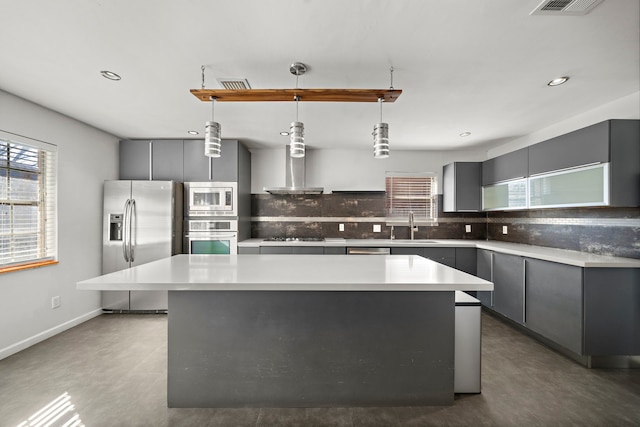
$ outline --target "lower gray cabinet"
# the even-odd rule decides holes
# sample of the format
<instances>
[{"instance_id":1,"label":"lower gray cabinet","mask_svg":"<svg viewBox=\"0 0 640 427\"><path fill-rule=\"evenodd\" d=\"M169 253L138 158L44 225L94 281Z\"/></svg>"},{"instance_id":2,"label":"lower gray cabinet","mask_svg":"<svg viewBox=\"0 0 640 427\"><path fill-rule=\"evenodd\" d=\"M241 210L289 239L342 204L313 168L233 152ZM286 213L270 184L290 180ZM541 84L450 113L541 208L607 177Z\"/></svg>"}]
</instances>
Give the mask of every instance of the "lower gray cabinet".
<instances>
[{"instance_id":1,"label":"lower gray cabinet","mask_svg":"<svg viewBox=\"0 0 640 427\"><path fill-rule=\"evenodd\" d=\"M260 254L324 254L324 248L319 246L260 246Z\"/></svg>"},{"instance_id":2,"label":"lower gray cabinet","mask_svg":"<svg viewBox=\"0 0 640 427\"><path fill-rule=\"evenodd\" d=\"M259 254L260 252L260 248L258 247L238 247L238 254Z\"/></svg>"},{"instance_id":3,"label":"lower gray cabinet","mask_svg":"<svg viewBox=\"0 0 640 427\"><path fill-rule=\"evenodd\" d=\"M493 252L485 249L478 249L476 254L477 266L477 271L476 275L484 280L493 281L493 276L492 272L493 268ZM476 296L484 306L491 308L493 307L493 291L477 291Z\"/></svg>"},{"instance_id":4,"label":"lower gray cabinet","mask_svg":"<svg viewBox=\"0 0 640 427\"><path fill-rule=\"evenodd\" d=\"M544 336L577 354L582 354L583 308L583 269L580 267L527 258L525 262L526 297L526 326L533 331Z\"/></svg>"},{"instance_id":5,"label":"lower gray cabinet","mask_svg":"<svg viewBox=\"0 0 640 427\"><path fill-rule=\"evenodd\" d=\"M477 248L455 248L455 268L459 270L473 275L477 274Z\"/></svg>"},{"instance_id":6,"label":"lower gray cabinet","mask_svg":"<svg viewBox=\"0 0 640 427\"><path fill-rule=\"evenodd\" d=\"M511 319L519 323L524 323L524 262L522 257L514 255L510 255L499 253L493 253L493 280L494 286L493 309Z\"/></svg>"},{"instance_id":7,"label":"lower gray cabinet","mask_svg":"<svg viewBox=\"0 0 640 427\"><path fill-rule=\"evenodd\" d=\"M330 247L324 247L324 254L327 255L345 255L346 253L346 247L342 246L343 247L335 246L337 247L332 246Z\"/></svg>"},{"instance_id":8,"label":"lower gray cabinet","mask_svg":"<svg viewBox=\"0 0 640 427\"><path fill-rule=\"evenodd\" d=\"M418 255L423 257L454 268L456 267L456 248L438 247L437 248L431 247L391 247L391 255Z\"/></svg>"}]
</instances>

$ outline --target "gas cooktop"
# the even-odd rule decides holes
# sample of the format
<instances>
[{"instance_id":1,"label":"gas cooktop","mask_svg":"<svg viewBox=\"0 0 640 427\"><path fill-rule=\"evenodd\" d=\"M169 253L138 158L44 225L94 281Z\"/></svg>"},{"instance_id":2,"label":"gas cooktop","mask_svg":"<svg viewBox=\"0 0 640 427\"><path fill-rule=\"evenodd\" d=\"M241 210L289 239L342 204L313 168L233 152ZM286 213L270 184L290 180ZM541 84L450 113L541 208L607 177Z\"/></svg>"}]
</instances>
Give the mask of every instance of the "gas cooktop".
<instances>
[{"instance_id":1,"label":"gas cooktop","mask_svg":"<svg viewBox=\"0 0 640 427\"><path fill-rule=\"evenodd\" d=\"M279 242L320 242L324 241L324 238L312 237L272 237L264 239L264 241Z\"/></svg>"}]
</instances>

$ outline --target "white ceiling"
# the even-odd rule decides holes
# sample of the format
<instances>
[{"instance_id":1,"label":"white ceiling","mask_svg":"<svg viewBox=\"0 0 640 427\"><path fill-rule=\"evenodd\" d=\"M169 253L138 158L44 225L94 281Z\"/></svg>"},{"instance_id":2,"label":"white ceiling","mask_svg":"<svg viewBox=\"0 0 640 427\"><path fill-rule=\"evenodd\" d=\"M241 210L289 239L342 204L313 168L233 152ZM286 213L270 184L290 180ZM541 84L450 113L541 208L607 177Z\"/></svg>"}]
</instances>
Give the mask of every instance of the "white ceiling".
<instances>
[{"instance_id":1,"label":"white ceiling","mask_svg":"<svg viewBox=\"0 0 640 427\"><path fill-rule=\"evenodd\" d=\"M296 78L287 71L293 61L305 62L311 69L298 80L301 88L386 88L390 86L389 66L395 67L393 86L404 91L395 103L383 105L383 119L390 124L391 149L473 149L527 134L640 90L640 2L636 0L606 0L585 16L529 16L541 0L247 0L225 1L199 0L32 0L28 1L0 0L0 88L123 138L194 138L186 133L193 128L203 134L204 122L212 117L210 104L198 101L188 90L201 87L201 65L206 66L206 88L219 88L216 78L229 77L247 78L253 88L294 88ZM371 148L373 125L379 121L379 106L374 103L299 103L300 120L305 123L306 142L311 148ZM284 146L289 140L279 134L295 117L295 103L215 103L215 120L221 123L224 138L239 138L252 147ZM564 75L572 77L567 84L553 88L545 86L550 79ZM100 77L99 70L111 70L123 76L118 83ZM460 138L460 132L471 131L470 137Z\"/></svg>"}]
</instances>

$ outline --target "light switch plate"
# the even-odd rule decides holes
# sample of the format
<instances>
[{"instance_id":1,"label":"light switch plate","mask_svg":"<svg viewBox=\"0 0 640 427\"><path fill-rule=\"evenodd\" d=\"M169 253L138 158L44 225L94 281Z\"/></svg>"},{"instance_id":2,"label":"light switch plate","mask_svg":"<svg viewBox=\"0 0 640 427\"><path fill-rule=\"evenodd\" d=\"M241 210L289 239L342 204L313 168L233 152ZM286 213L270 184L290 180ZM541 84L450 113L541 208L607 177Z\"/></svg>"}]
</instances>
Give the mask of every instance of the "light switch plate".
<instances>
[{"instance_id":1,"label":"light switch plate","mask_svg":"<svg viewBox=\"0 0 640 427\"><path fill-rule=\"evenodd\" d=\"M508 226L504 225L502 228L502 234L506 235L507 233L508 235Z\"/></svg>"},{"instance_id":2,"label":"light switch plate","mask_svg":"<svg viewBox=\"0 0 640 427\"><path fill-rule=\"evenodd\" d=\"M345 224L341 223L339 225L339 231L342 231L340 232L344 231L344 225Z\"/></svg>"},{"instance_id":3,"label":"light switch plate","mask_svg":"<svg viewBox=\"0 0 640 427\"><path fill-rule=\"evenodd\" d=\"M379 224L374 224L373 227L373 232L381 232L381 225Z\"/></svg>"},{"instance_id":4,"label":"light switch plate","mask_svg":"<svg viewBox=\"0 0 640 427\"><path fill-rule=\"evenodd\" d=\"M470 233L471 231L471 225L469 224L467 225L465 225L465 231L466 233Z\"/></svg>"}]
</instances>

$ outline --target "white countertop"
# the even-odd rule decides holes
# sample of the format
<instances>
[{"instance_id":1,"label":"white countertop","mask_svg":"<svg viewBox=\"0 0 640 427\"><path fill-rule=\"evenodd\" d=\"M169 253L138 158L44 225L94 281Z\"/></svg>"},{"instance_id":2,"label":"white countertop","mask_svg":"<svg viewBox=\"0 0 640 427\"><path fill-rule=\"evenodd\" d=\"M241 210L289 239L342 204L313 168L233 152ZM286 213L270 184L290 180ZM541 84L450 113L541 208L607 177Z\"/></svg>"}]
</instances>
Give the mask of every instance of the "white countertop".
<instances>
[{"instance_id":1,"label":"white countertop","mask_svg":"<svg viewBox=\"0 0 640 427\"><path fill-rule=\"evenodd\" d=\"M312 255L178 255L135 267L79 282L77 288L83 290L156 290L189 291L199 290L218 291L417 291L493 290L493 283L415 255L369 256L328 255L321 256Z\"/></svg>"},{"instance_id":2,"label":"white countertop","mask_svg":"<svg viewBox=\"0 0 640 427\"><path fill-rule=\"evenodd\" d=\"M485 249L503 253L533 258L581 267L597 268L640 268L640 259L618 257L599 255L576 251L496 241L451 239L421 239L415 240L393 239L327 239L323 242L266 242L262 239L251 239L239 242L238 247L283 246L368 247L467 247Z\"/></svg>"}]
</instances>

